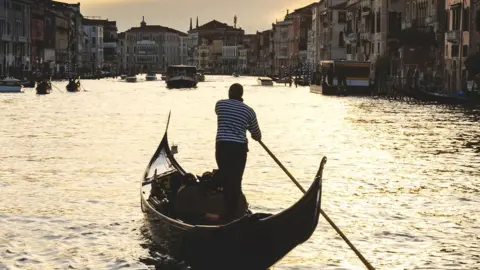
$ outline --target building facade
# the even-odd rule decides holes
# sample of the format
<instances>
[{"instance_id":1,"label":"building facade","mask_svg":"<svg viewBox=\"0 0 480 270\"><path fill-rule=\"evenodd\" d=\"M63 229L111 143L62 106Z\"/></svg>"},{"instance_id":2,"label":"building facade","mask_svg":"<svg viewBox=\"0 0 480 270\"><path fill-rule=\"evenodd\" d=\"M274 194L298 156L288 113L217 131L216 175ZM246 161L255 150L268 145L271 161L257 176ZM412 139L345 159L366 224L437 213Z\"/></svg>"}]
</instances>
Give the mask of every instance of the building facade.
<instances>
[{"instance_id":1,"label":"building facade","mask_svg":"<svg viewBox=\"0 0 480 270\"><path fill-rule=\"evenodd\" d=\"M258 74L262 75L273 74L274 72L274 58L275 56L273 44L274 40L273 37L274 33L273 30L266 30L261 32L257 32L258 46L259 51L257 64L256 68Z\"/></svg>"},{"instance_id":2,"label":"building facade","mask_svg":"<svg viewBox=\"0 0 480 270\"><path fill-rule=\"evenodd\" d=\"M123 57L126 61L126 69L130 72L145 72L150 71L163 72L167 69L168 65L176 65L181 63L180 52L181 37L186 35L186 34L177 30L158 25L148 25L143 18L140 27L133 27L125 32L125 54Z\"/></svg>"},{"instance_id":3,"label":"building facade","mask_svg":"<svg viewBox=\"0 0 480 270\"><path fill-rule=\"evenodd\" d=\"M467 72L464 63L465 59L468 58L470 41L470 0L446 0L445 6L447 21L447 27L445 37L445 64L446 88L450 91L458 91L462 90L463 86L467 79Z\"/></svg>"},{"instance_id":4,"label":"building facade","mask_svg":"<svg viewBox=\"0 0 480 270\"><path fill-rule=\"evenodd\" d=\"M4 0L2 3L2 7L0 10L0 34L1 38L0 49L0 74L3 76L14 76L18 77L22 76L24 71L31 69L30 53L30 32L31 28L30 19L30 1L20 1Z\"/></svg>"},{"instance_id":5,"label":"building facade","mask_svg":"<svg viewBox=\"0 0 480 270\"><path fill-rule=\"evenodd\" d=\"M226 74L236 71L238 64L238 46L242 44L244 35L244 30L214 20L202 25L198 26L198 18L197 21L197 26L191 29L188 34L198 34L198 66L204 67L207 66L206 70L213 73ZM205 65L207 54L208 56L208 65Z\"/></svg>"},{"instance_id":6,"label":"building facade","mask_svg":"<svg viewBox=\"0 0 480 270\"><path fill-rule=\"evenodd\" d=\"M94 20L85 20L83 27L87 37L85 44L86 53L89 57L84 60L84 66L87 67L90 72L95 72L103 67L104 61L104 27L102 23L97 22Z\"/></svg>"},{"instance_id":7,"label":"building facade","mask_svg":"<svg viewBox=\"0 0 480 270\"><path fill-rule=\"evenodd\" d=\"M125 38L125 34L124 32L117 34L117 63L118 71L120 74L124 74L127 69L126 52Z\"/></svg>"},{"instance_id":8,"label":"building facade","mask_svg":"<svg viewBox=\"0 0 480 270\"><path fill-rule=\"evenodd\" d=\"M273 70L275 74L282 76L287 68L291 67L291 58L289 50L289 32L291 33L292 26L293 22L290 20L286 20L275 23L273 26L273 45L274 49Z\"/></svg>"},{"instance_id":9,"label":"building facade","mask_svg":"<svg viewBox=\"0 0 480 270\"><path fill-rule=\"evenodd\" d=\"M470 35L469 54L480 53L480 1L476 0L477 1L471 1L470 4Z\"/></svg>"},{"instance_id":10,"label":"building facade","mask_svg":"<svg viewBox=\"0 0 480 270\"><path fill-rule=\"evenodd\" d=\"M316 48L314 53L317 65L320 60L331 60L346 59L346 53L347 51L345 39L345 33L347 18L346 5L346 1L322 1L315 7L315 17L312 21L312 27L315 27L314 36Z\"/></svg>"}]
</instances>

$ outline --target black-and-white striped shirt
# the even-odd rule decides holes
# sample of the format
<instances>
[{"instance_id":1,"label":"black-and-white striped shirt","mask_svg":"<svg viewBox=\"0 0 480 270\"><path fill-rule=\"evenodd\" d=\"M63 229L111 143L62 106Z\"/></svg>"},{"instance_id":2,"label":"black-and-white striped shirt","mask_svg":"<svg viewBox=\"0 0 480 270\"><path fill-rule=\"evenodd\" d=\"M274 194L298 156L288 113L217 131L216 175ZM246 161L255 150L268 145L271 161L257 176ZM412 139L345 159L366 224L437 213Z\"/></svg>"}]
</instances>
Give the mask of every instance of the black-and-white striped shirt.
<instances>
[{"instance_id":1,"label":"black-and-white striped shirt","mask_svg":"<svg viewBox=\"0 0 480 270\"><path fill-rule=\"evenodd\" d=\"M242 143L248 143L248 140L246 136L246 131L249 130L254 140L261 140L261 133L254 110L241 101L232 99L224 99L217 102L215 107L215 111L217 115L217 132L216 141L228 141Z\"/></svg>"}]
</instances>

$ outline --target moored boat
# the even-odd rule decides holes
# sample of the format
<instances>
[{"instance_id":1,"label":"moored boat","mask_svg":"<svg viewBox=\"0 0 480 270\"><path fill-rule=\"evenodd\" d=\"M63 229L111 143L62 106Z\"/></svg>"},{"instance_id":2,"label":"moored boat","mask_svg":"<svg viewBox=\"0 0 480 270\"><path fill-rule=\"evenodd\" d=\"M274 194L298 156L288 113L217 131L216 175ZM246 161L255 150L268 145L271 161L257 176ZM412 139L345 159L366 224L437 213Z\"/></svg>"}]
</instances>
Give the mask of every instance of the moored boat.
<instances>
[{"instance_id":1,"label":"moored boat","mask_svg":"<svg viewBox=\"0 0 480 270\"><path fill-rule=\"evenodd\" d=\"M137 78L134 74L133 76L129 76L125 78L126 82L137 82Z\"/></svg>"},{"instance_id":2,"label":"moored boat","mask_svg":"<svg viewBox=\"0 0 480 270\"><path fill-rule=\"evenodd\" d=\"M196 87L197 83L197 71L195 66L179 65L170 65L167 70L167 77L166 79L167 87L171 89L174 88L192 88Z\"/></svg>"},{"instance_id":3,"label":"moored boat","mask_svg":"<svg viewBox=\"0 0 480 270\"><path fill-rule=\"evenodd\" d=\"M127 77L127 75L123 74L121 75L120 76L121 80L125 80Z\"/></svg>"},{"instance_id":4,"label":"moored boat","mask_svg":"<svg viewBox=\"0 0 480 270\"><path fill-rule=\"evenodd\" d=\"M5 78L7 79L0 80L0 93L19 93L24 92L24 90L20 80L13 78Z\"/></svg>"},{"instance_id":5,"label":"moored boat","mask_svg":"<svg viewBox=\"0 0 480 270\"><path fill-rule=\"evenodd\" d=\"M45 80L41 80L37 85L36 89L36 93L40 95L50 94L52 90L52 86L50 81Z\"/></svg>"},{"instance_id":6,"label":"moored boat","mask_svg":"<svg viewBox=\"0 0 480 270\"><path fill-rule=\"evenodd\" d=\"M21 82L22 86L25 88L35 88L36 84L35 80L33 79L29 79L31 80L25 80Z\"/></svg>"},{"instance_id":7,"label":"moored boat","mask_svg":"<svg viewBox=\"0 0 480 270\"><path fill-rule=\"evenodd\" d=\"M147 73L146 78L145 76L146 81L153 81L157 80L157 77L155 73Z\"/></svg>"},{"instance_id":8,"label":"moored boat","mask_svg":"<svg viewBox=\"0 0 480 270\"><path fill-rule=\"evenodd\" d=\"M258 77L257 81L259 85L264 86L273 86L273 80L271 78L267 77Z\"/></svg>"},{"instance_id":9,"label":"moored boat","mask_svg":"<svg viewBox=\"0 0 480 270\"><path fill-rule=\"evenodd\" d=\"M248 210L245 215L228 224L213 224L205 219L211 212L201 216L202 209L216 208L211 206L202 206L205 201L194 201L193 197L185 194L187 190L198 188L202 194L214 194L205 196L219 196L214 191L212 181L202 180L203 176L198 179L184 170L175 159L169 145L167 136L168 126L167 122L167 129L156 151L146 169L141 186L141 208L146 218L146 224L151 233L154 242L166 248L170 255L179 260L184 260L194 269L266 269L270 267L281 259L296 247L310 238L317 226L320 214L322 174L326 159L324 158L310 188L300 200L289 208L277 214L259 213L253 214ZM192 206L190 218L199 222L191 222L188 217L178 211L186 205Z\"/></svg>"},{"instance_id":10,"label":"moored boat","mask_svg":"<svg viewBox=\"0 0 480 270\"><path fill-rule=\"evenodd\" d=\"M197 81L199 82L203 82L205 81L205 77L204 70L202 69L197 69Z\"/></svg>"},{"instance_id":11,"label":"moored boat","mask_svg":"<svg viewBox=\"0 0 480 270\"><path fill-rule=\"evenodd\" d=\"M165 75L161 75L161 79L162 81L166 81L167 80L167 76Z\"/></svg>"},{"instance_id":12,"label":"moored boat","mask_svg":"<svg viewBox=\"0 0 480 270\"><path fill-rule=\"evenodd\" d=\"M66 86L66 90L69 92L78 92L80 91L80 87L81 85L79 80L75 81L74 77L73 79L72 77L70 80L69 78L69 82Z\"/></svg>"}]
</instances>

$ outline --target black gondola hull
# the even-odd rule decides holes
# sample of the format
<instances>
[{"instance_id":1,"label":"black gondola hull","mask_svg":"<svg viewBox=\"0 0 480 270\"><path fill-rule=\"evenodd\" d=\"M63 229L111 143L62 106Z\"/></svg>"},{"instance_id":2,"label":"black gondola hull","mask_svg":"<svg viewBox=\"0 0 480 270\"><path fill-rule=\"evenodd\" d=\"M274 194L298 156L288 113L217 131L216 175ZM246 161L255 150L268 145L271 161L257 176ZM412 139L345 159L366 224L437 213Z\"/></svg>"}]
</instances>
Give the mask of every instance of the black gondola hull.
<instances>
[{"instance_id":1,"label":"black gondola hull","mask_svg":"<svg viewBox=\"0 0 480 270\"><path fill-rule=\"evenodd\" d=\"M66 89L69 92L79 92L80 90L80 85L78 85L74 83L75 84L67 84Z\"/></svg>"},{"instance_id":2,"label":"black gondola hull","mask_svg":"<svg viewBox=\"0 0 480 270\"><path fill-rule=\"evenodd\" d=\"M151 184L152 178L147 177L151 164L147 168L141 190L141 208L145 215L146 224L149 229L153 241L176 259L185 261L195 269L266 269L272 266L300 244L308 240L315 230L318 223L320 212L322 173L326 158L324 158L312 185L307 192L299 201L289 208L275 215L267 214L250 214L229 224L217 226L195 225L184 223L161 213L151 201ZM165 156L165 164L169 164L168 169L184 174L186 173L175 160L169 149L166 132L164 137L151 162L152 164L155 156Z\"/></svg>"}]
</instances>

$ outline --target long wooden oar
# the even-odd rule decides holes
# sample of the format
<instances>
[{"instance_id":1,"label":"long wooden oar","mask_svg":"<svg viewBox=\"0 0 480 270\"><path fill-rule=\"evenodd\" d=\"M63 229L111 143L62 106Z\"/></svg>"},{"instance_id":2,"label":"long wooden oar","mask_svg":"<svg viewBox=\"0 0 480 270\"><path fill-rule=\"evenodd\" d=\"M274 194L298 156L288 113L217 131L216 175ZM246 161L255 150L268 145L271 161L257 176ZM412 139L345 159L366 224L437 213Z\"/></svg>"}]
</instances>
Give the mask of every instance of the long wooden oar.
<instances>
[{"instance_id":1,"label":"long wooden oar","mask_svg":"<svg viewBox=\"0 0 480 270\"><path fill-rule=\"evenodd\" d=\"M322 215L336 231L349 246L369 270L375 270L375 269L364 257L356 248L336 225L327 215L321 208L320 211ZM274 160L287 175L296 185L305 195L306 191L305 190L300 184L290 173L276 157L267 147L262 141L259 141L260 144L266 151Z\"/></svg>"}]
</instances>

